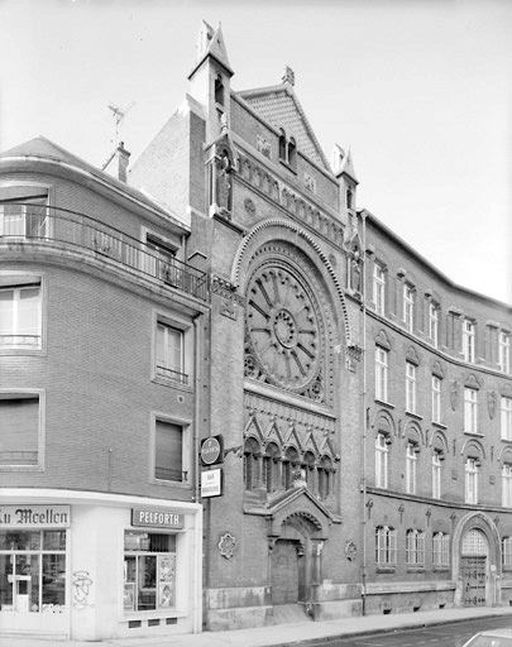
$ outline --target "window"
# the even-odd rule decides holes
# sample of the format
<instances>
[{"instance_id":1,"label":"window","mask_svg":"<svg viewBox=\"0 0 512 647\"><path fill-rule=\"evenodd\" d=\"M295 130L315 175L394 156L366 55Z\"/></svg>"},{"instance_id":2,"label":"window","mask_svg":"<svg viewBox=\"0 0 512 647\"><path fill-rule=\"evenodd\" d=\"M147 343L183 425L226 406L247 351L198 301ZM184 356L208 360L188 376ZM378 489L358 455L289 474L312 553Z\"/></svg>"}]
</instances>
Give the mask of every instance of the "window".
<instances>
[{"instance_id":1,"label":"window","mask_svg":"<svg viewBox=\"0 0 512 647\"><path fill-rule=\"evenodd\" d=\"M503 566L511 568L512 566L512 537L504 537L502 541L502 556Z\"/></svg>"},{"instance_id":2,"label":"window","mask_svg":"<svg viewBox=\"0 0 512 647\"><path fill-rule=\"evenodd\" d=\"M462 346L464 361L473 363L475 360L475 323L468 319L463 319Z\"/></svg>"},{"instance_id":3,"label":"window","mask_svg":"<svg viewBox=\"0 0 512 647\"><path fill-rule=\"evenodd\" d=\"M294 447L290 447L286 450L283 464L283 468L282 472L283 484L284 489L286 490L292 487L295 477L300 467L299 455L297 451Z\"/></svg>"},{"instance_id":4,"label":"window","mask_svg":"<svg viewBox=\"0 0 512 647\"><path fill-rule=\"evenodd\" d=\"M376 399L387 402L388 398L388 352L380 347L376 347L375 352L375 395Z\"/></svg>"},{"instance_id":5,"label":"window","mask_svg":"<svg viewBox=\"0 0 512 647\"><path fill-rule=\"evenodd\" d=\"M126 529L124 537L124 612L145 611L176 608L176 535L151 533Z\"/></svg>"},{"instance_id":6,"label":"window","mask_svg":"<svg viewBox=\"0 0 512 647\"><path fill-rule=\"evenodd\" d=\"M283 129L280 129L279 142L279 159L286 162L287 156L287 150L286 135Z\"/></svg>"},{"instance_id":7,"label":"window","mask_svg":"<svg viewBox=\"0 0 512 647\"><path fill-rule=\"evenodd\" d=\"M504 463L502 467L502 507L512 507L512 464L508 463Z\"/></svg>"},{"instance_id":8,"label":"window","mask_svg":"<svg viewBox=\"0 0 512 647\"><path fill-rule=\"evenodd\" d=\"M388 438L384 433L380 432L377 435L375 446L375 483L377 487L386 488L388 487L388 466L389 444Z\"/></svg>"},{"instance_id":9,"label":"window","mask_svg":"<svg viewBox=\"0 0 512 647\"><path fill-rule=\"evenodd\" d=\"M2 392L0 396L0 429L2 430L0 448L0 466L38 466L40 462L40 400L39 395L32 393L16 393Z\"/></svg>"},{"instance_id":10,"label":"window","mask_svg":"<svg viewBox=\"0 0 512 647\"><path fill-rule=\"evenodd\" d=\"M253 438L247 438L244 445L244 481L246 490L251 490L257 488L260 482L259 472L260 458L260 447L258 442Z\"/></svg>"},{"instance_id":11,"label":"window","mask_svg":"<svg viewBox=\"0 0 512 647\"><path fill-rule=\"evenodd\" d=\"M296 171L297 161L297 148L295 139L293 137L287 138L285 131L281 128L280 130L278 148L279 160L285 163L291 170Z\"/></svg>"},{"instance_id":12,"label":"window","mask_svg":"<svg viewBox=\"0 0 512 647\"><path fill-rule=\"evenodd\" d=\"M215 103L216 103L222 106L224 105L224 87L223 83L222 78L219 73L215 79L214 86L214 93Z\"/></svg>"},{"instance_id":13,"label":"window","mask_svg":"<svg viewBox=\"0 0 512 647\"><path fill-rule=\"evenodd\" d=\"M353 192L351 188L349 186L346 191L346 205L347 209L352 209L353 207Z\"/></svg>"},{"instance_id":14,"label":"window","mask_svg":"<svg viewBox=\"0 0 512 647\"><path fill-rule=\"evenodd\" d=\"M4 583L0 589L0 607L2 611L21 611L32 614L39 613L62 613L66 604L66 530L62 529L29 530L11 529L0 529L0 580Z\"/></svg>"},{"instance_id":15,"label":"window","mask_svg":"<svg viewBox=\"0 0 512 647\"><path fill-rule=\"evenodd\" d=\"M406 410L412 413L416 413L416 372L417 374L416 366L410 362L406 362Z\"/></svg>"},{"instance_id":16,"label":"window","mask_svg":"<svg viewBox=\"0 0 512 647\"><path fill-rule=\"evenodd\" d=\"M433 346L437 348L439 339L439 308L436 304L431 302L429 305L429 338Z\"/></svg>"},{"instance_id":17,"label":"window","mask_svg":"<svg viewBox=\"0 0 512 647\"><path fill-rule=\"evenodd\" d=\"M503 373L510 374L510 336L507 332L500 331L498 341L498 358L499 368Z\"/></svg>"},{"instance_id":18,"label":"window","mask_svg":"<svg viewBox=\"0 0 512 647\"><path fill-rule=\"evenodd\" d=\"M409 494L416 494L417 472L417 460L418 448L416 444L408 441L406 449L406 492Z\"/></svg>"},{"instance_id":19,"label":"window","mask_svg":"<svg viewBox=\"0 0 512 647\"><path fill-rule=\"evenodd\" d=\"M373 300L375 305L375 309L378 314L383 315L385 314L385 272L382 266L377 263L374 264L373 281Z\"/></svg>"},{"instance_id":20,"label":"window","mask_svg":"<svg viewBox=\"0 0 512 647\"><path fill-rule=\"evenodd\" d=\"M442 454L440 450L434 450L432 457L432 497L436 499L441 499L441 488L442 466Z\"/></svg>"},{"instance_id":21,"label":"window","mask_svg":"<svg viewBox=\"0 0 512 647\"><path fill-rule=\"evenodd\" d=\"M295 140L292 136L288 143L288 163L292 169L296 170L297 161L296 156L296 144Z\"/></svg>"},{"instance_id":22,"label":"window","mask_svg":"<svg viewBox=\"0 0 512 647\"><path fill-rule=\"evenodd\" d=\"M322 456L318 469L318 491L320 499L326 499L330 495L332 486L333 472L332 462L329 456Z\"/></svg>"},{"instance_id":23,"label":"window","mask_svg":"<svg viewBox=\"0 0 512 647\"><path fill-rule=\"evenodd\" d=\"M432 404L432 421L437 423L441 423L441 379L433 374L432 376L431 390Z\"/></svg>"},{"instance_id":24,"label":"window","mask_svg":"<svg viewBox=\"0 0 512 647\"><path fill-rule=\"evenodd\" d=\"M464 431L468 433L478 433L478 413L477 390L469 387L464 387Z\"/></svg>"},{"instance_id":25,"label":"window","mask_svg":"<svg viewBox=\"0 0 512 647\"><path fill-rule=\"evenodd\" d=\"M48 235L47 226L47 192L43 193L45 194L27 197L21 196L13 200L4 200L0 201L0 236L31 237L45 237ZM16 187L18 192L20 187Z\"/></svg>"},{"instance_id":26,"label":"window","mask_svg":"<svg viewBox=\"0 0 512 647\"><path fill-rule=\"evenodd\" d=\"M512 441L512 398L508 397L502 396L500 402L500 414L501 438L504 440Z\"/></svg>"},{"instance_id":27,"label":"window","mask_svg":"<svg viewBox=\"0 0 512 647\"><path fill-rule=\"evenodd\" d=\"M405 324L408 331L412 333L414 325L414 291L413 287L409 283L405 283L403 287L403 319Z\"/></svg>"},{"instance_id":28,"label":"window","mask_svg":"<svg viewBox=\"0 0 512 647\"><path fill-rule=\"evenodd\" d=\"M396 545L396 530L387 526L379 526L376 528L375 543L375 559L377 564L382 565L391 565L396 563L396 554L397 550Z\"/></svg>"},{"instance_id":29,"label":"window","mask_svg":"<svg viewBox=\"0 0 512 647\"><path fill-rule=\"evenodd\" d=\"M143 270L152 276L165 282L165 283L174 287L182 287L185 280L186 280L183 266L175 262L178 245L174 245L171 241L165 240L149 232L146 235L146 250L143 259Z\"/></svg>"},{"instance_id":30,"label":"window","mask_svg":"<svg viewBox=\"0 0 512 647\"><path fill-rule=\"evenodd\" d=\"M425 542L424 533L421 531L413 529L406 530L406 563L409 565L423 565L425 560Z\"/></svg>"},{"instance_id":31,"label":"window","mask_svg":"<svg viewBox=\"0 0 512 647\"><path fill-rule=\"evenodd\" d=\"M315 491L316 485L315 481L316 463L314 454L307 450L304 454L302 465L304 472L307 485L310 491Z\"/></svg>"},{"instance_id":32,"label":"window","mask_svg":"<svg viewBox=\"0 0 512 647\"><path fill-rule=\"evenodd\" d=\"M158 320L157 324L156 341L156 374L158 377L179 382L183 384L188 384L188 376L185 371L185 354L184 331L171 326Z\"/></svg>"},{"instance_id":33,"label":"window","mask_svg":"<svg viewBox=\"0 0 512 647\"><path fill-rule=\"evenodd\" d=\"M272 442L267 445L263 460L263 475L266 491L270 493L276 491L280 485L280 473L279 469L280 465L280 455L278 447L275 443Z\"/></svg>"},{"instance_id":34,"label":"window","mask_svg":"<svg viewBox=\"0 0 512 647\"><path fill-rule=\"evenodd\" d=\"M7 348L34 349L41 347L41 282L32 280L24 284L0 285L0 349Z\"/></svg>"},{"instance_id":35,"label":"window","mask_svg":"<svg viewBox=\"0 0 512 647\"><path fill-rule=\"evenodd\" d=\"M449 551L450 543L450 537L448 534L441 532L435 532L432 537L432 565L435 567L448 567L450 563L450 555Z\"/></svg>"},{"instance_id":36,"label":"window","mask_svg":"<svg viewBox=\"0 0 512 647\"><path fill-rule=\"evenodd\" d=\"M478 503L478 486L479 462L476 458L468 457L465 463L465 503L474 504Z\"/></svg>"},{"instance_id":37,"label":"window","mask_svg":"<svg viewBox=\"0 0 512 647\"><path fill-rule=\"evenodd\" d=\"M164 481L181 482L186 482L188 477L186 466L184 459L186 456L184 438L184 430L181 425L159 420L156 420L155 427L155 455L154 460L155 470L154 475L156 479Z\"/></svg>"}]
</instances>

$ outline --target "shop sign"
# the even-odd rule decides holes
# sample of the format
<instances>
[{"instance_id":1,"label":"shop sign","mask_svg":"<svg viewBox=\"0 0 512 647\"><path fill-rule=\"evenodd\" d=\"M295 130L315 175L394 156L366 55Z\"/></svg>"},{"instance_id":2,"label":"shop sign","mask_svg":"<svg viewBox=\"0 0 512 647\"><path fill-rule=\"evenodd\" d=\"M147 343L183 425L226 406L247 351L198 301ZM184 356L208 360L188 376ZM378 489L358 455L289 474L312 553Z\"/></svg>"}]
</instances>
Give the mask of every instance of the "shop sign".
<instances>
[{"instance_id":1,"label":"shop sign","mask_svg":"<svg viewBox=\"0 0 512 647\"><path fill-rule=\"evenodd\" d=\"M161 508L132 508L132 526L173 529L184 529L184 514Z\"/></svg>"},{"instance_id":2,"label":"shop sign","mask_svg":"<svg viewBox=\"0 0 512 647\"><path fill-rule=\"evenodd\" d=\"M215 469L202 471L201 476L201 497L205 498L218 496L222 495L222 468L217 468Z\"/></svg>"},{"instance_id":3,"label":"shop sign","mask_svg":"<svg viewBox=\"0 0 512 647\"><path fill-rule=\"evenodd\" d=\"M219 463L223 461L223 439L221 434L216 436L210 436L202 441L200 454L203 465L207 466Z\"/></svg>"},{"instance_id":4,"label":"shop sign","mask_svg":"<svg viewBox=\"0 0 512 647\"><path fill-rule=\"evenodd\" d=\"M0 528L9 526L24 527L46 528L51 527L70 527L70 506L66 505L26 505L20 504L18 505L0 506Z\"/></svg>"}]
</instances>

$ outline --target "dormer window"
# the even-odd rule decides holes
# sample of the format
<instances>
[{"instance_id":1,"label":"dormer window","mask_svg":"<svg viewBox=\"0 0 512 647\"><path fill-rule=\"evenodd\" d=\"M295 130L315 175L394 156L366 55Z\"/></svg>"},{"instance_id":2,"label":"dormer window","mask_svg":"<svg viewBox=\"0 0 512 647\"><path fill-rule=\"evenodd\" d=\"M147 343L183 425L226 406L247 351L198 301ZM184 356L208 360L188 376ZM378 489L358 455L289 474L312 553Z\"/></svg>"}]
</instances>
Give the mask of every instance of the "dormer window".
<instances>
[{"instance_id":1,"label":"dormer window","mask_svg":"<svg viewBox=\"0 0 512 647\"><path fill-rule=\"evenodd\" d=\"M295 140L293 137L289 139L288 146L288 163L295 171L296 167L296 145Z\"/></svg>"},{"instance_id":2,"label":"dormer window","mask_svg":"<svg viewBox=\"0 0 512 647\"><path fill-rule=\"evenodd\" d=\"M287 166L293 171L296 172L297 160L296 162L297 154L297 148L295 139L292 137L288 138L283 128L281 128L279 132L279 160Z\"/></svg>"},{"instance_id":3,"label":"dormer window","mask_svg":"<svg viewBox=\"0 0 512 647\"><path fill-rule=\"evenodd\" d=\"M282 161L286 162L287 160L287 152L286 137L285 133L283 129L280 130L279 141L279 159Z\"/></svg>"}]
</instances>

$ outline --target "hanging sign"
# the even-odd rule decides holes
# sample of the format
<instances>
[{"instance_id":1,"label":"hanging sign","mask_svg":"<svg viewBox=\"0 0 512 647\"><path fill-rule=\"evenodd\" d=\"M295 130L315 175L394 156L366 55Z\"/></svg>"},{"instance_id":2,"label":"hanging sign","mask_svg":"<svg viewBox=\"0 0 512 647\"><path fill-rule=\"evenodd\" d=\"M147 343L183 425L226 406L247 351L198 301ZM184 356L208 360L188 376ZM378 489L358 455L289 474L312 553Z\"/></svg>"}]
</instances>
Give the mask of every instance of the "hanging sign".
<instances>
[{"instance_id":1,"label":"hanging sign","mask_svg":"<svg viewBox=\"0 0 512 647\"><path fill-rule=\"evenodd\" d=\"M205 439L201 443L201 448L200 453L202 464L206 466L214 465L223 461L223 440L222 435L218 435L214 436L211 436Z\"/></svg>"},{"instance_id":2,"label":"hanging sign","mask_svg":"<svg viewBox=\"0 0 512 647\"><path fill-rule=\"evenodd\" d=\"M222 468L216 468L209 470L205 470L201 472L201 497L205 498L218 496L222 495Z\"/></svg>"}]
</instances>

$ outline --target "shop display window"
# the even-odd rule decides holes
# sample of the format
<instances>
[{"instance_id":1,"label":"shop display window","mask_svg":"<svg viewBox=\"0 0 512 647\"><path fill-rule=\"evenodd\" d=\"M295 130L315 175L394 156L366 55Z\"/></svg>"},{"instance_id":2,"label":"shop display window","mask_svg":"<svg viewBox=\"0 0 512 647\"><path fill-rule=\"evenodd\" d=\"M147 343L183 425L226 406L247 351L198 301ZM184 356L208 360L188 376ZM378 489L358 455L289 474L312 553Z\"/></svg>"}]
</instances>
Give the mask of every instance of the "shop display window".
<instances>
[{"instance_id":1,"label":"shop display window","mask_svg":"<svg viewBox=\"0 0 512 647\"><path fill-rule=\"evenodd\" d=\"M124 612L137 611L152 611L176 607L176 536L171 534L163 534L134 531L125 531L124 548Z\"/></svg>"},{"instance_id":2,"label":"shop display window","mask_svg":"<svg viewBox=\"0 0 512 647\"><path fill-rule=\"evenodd\" d=\"M39 612L60 613L64 610L66 599L65 585L66 581L66 530L25 531L2 529L0 533L0 611L35 613Z\"/></svg>"}]
</instances>

